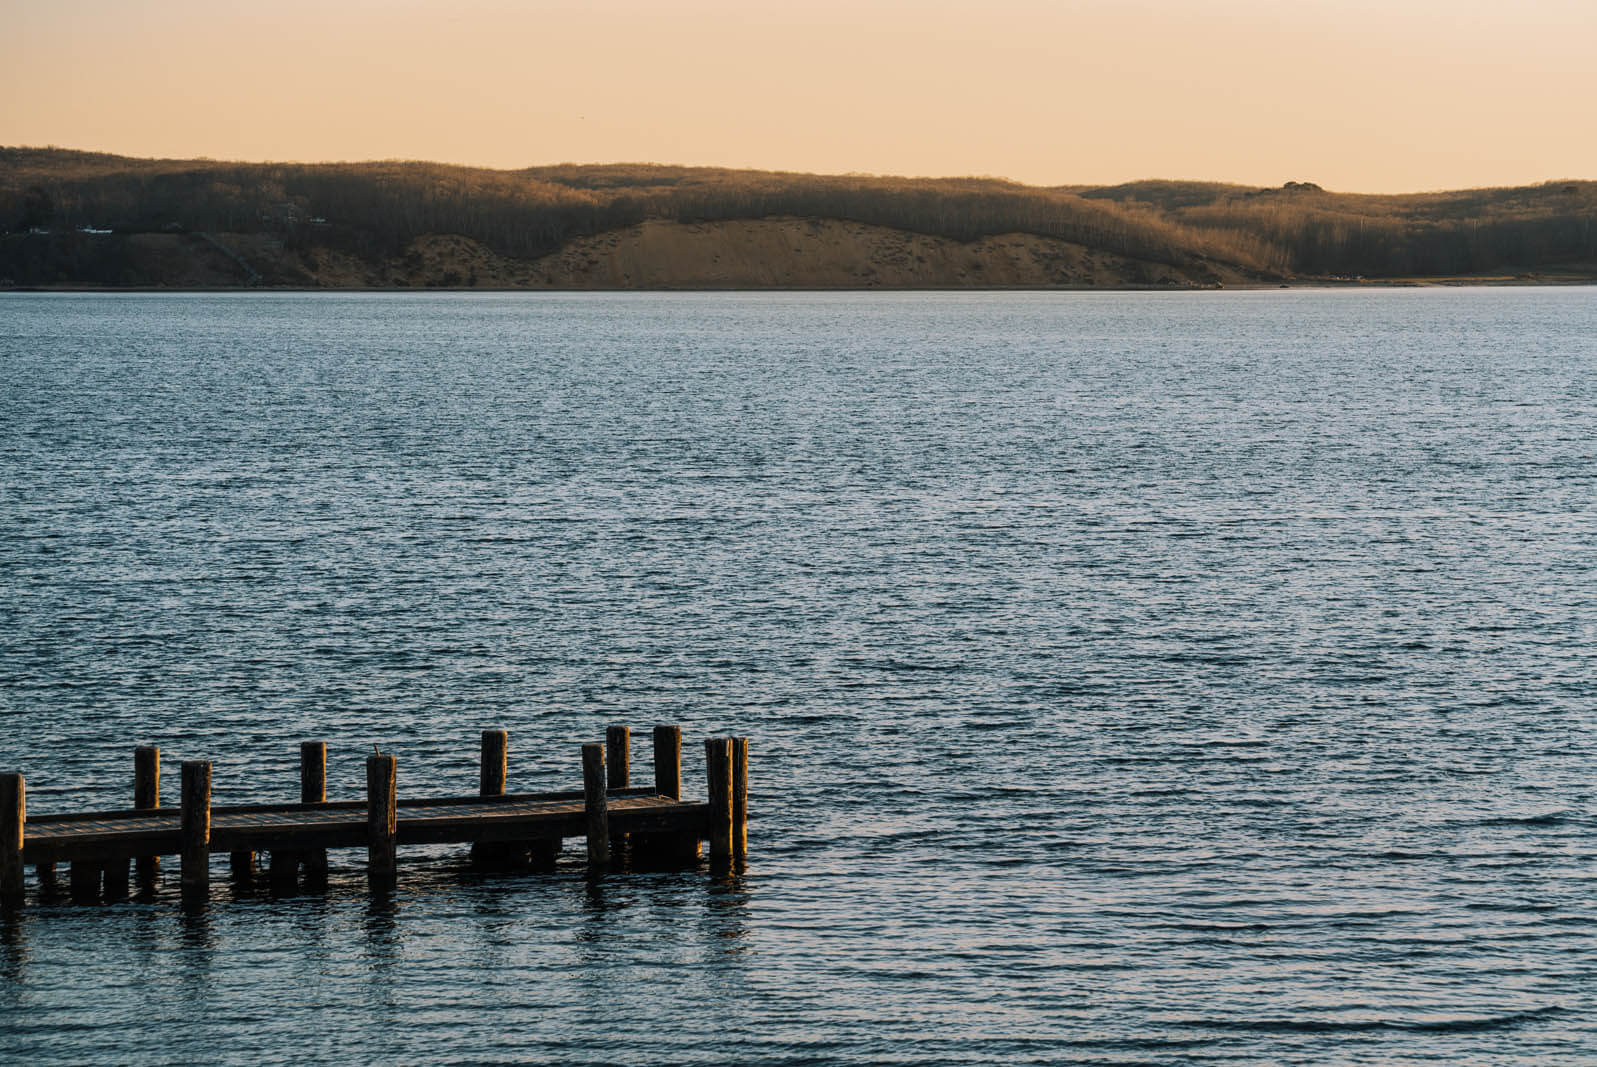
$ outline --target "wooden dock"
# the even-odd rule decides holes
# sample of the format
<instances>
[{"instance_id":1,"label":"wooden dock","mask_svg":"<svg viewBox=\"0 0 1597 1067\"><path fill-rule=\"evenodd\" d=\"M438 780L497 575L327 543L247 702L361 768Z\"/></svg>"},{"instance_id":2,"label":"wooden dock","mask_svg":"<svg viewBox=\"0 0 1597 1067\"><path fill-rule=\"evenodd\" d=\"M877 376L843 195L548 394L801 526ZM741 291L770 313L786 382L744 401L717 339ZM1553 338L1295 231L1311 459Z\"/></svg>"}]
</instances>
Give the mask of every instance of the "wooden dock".
<instances>
[{"instance_id":1,"label":"wooden dock","mask_svg":"<svg viewBox=\"0 0 1597 1067\"><path fill-rule=\"evenodd\" d=\"M473 865L493 869L551 868L566 838L585 838L588 868L597 874L627 856L652 864L692 864L701 858L701 842L709 842L712 862L735 862L747 855L747 738L717 738L704 741L707 799L702 802L681 799L681 730L673 725L654 728L654 784L630 785L630 729L610 726L605 743L582 745L583 789L516 795L506 791L508 739L504 730L483 732L479 795L399 799L396 757L377 753L367 757L365 801L327 802L325 743L301 744L301 795L298 803L212 807L210 762L183 762L179 807L161 806L159 749L146 746L135 750L133 807L125 810L27 816L23 775L0 775L0 902L14 908L25 899L24 867L34 865L42 895L56 891L56 864L69 864L71 895L81 901L125 899L133 880L142 894L154 891L162 856L180 856L182 896L189 903L203 901L208 894L212 854L227 853L233 878L254 879L259 853L270 857L264 873L275 890L324 885L329 849L365 848L369 882L378 892L393 887L399 845L469 843Z\"/></svg>"}]
</instances>

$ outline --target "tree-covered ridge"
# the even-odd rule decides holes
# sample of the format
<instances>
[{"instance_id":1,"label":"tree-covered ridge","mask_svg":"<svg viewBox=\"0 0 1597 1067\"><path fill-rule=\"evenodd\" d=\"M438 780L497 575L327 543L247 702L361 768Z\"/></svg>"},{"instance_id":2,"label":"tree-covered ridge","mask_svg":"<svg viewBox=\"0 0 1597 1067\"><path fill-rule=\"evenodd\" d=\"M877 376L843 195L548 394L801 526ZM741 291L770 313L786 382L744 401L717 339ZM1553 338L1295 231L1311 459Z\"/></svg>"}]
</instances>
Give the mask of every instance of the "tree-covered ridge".
<instances>
[{"instance_id":1,"label":"tree-covered ridge","mask_svg":"<svg viewBox=\"0 0 1597 1067\"><path fill-rule=\"evenodd\" d=\"M1360 275L1371 277L1417 277L1483 274L1559 266L1597 267L1597 182L1564 180L1530 186L1388 195L1335 193L1308 182L1290 182L1281 188L1260 189L1210 183L1153 181L1079 191L1083 197L1144 206L1180 224L1211 231L1248 233L1282 252L1287 271L1303 276Z\"/></svg>"},{"instance_id":2,"label":"tree-covered ridge","mask_svg":"<svg viewBox=\"0 0 1597 1067\"><path fill-rule=\"evenodd\" d=\"M459 234L503 256L529 260L553 252L574 239L619 230L650 219L692 222L779 217L829 218L965 241L1012 233L1058 238L1101 251L1176 266L1217 262L1264 277L1351 275L1382 277L1486 274L1597 263L1597 182L1569 181L1519 188L1387 196L1333 193L1305 181L1270 190L1212 183L1152 181L1109 187L1034 187L994 178L907 178L752 171L651 165L560 165L505 171L400 161L324 164L256 164L194 160L147 160L55 149L5 148L0 150L0 227L12 233L90 228L125 233L272 233L291 248L326 247L357 256L393 256L425 234Z\"/></svg>"}]
</instances>

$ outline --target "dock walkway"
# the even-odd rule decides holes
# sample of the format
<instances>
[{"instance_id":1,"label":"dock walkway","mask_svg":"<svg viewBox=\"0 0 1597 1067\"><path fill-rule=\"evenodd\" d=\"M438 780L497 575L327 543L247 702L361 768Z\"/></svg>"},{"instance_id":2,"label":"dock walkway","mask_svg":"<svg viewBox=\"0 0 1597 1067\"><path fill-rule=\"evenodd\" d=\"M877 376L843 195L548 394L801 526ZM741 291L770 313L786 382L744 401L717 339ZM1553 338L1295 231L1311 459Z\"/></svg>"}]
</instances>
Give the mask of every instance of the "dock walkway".
<instances>
[{"instance_id":1,"label":"dock walkway","mask_svg":"<svg viewBox=\"0 0 1597 1067\"><path fill-rule=\"evenodd\" d=\"M191 760L182 764L182 804L176 808L160 806L160 750L147 746L135 750L134 807L125 810L27 816L22 775L0 775L0 900L14 906L24 900L24 865L34 865L42 893L54 890L56 863L70 863L73 898L119 900L127 895L130 869L136 862L140 891L153 891L160 856L181 856L184 899L203 899L208 890L211 854L228 853L234 877L254 877L256 853L269 853L273 886L325 882L327 850L365 847L369 879L379 890L393 884L398 845L470 843L474 864L493 867L551 866L566 837L585 837L590 869L603 869L629 849L653 862L696 863L702 840L710 843L712 861L732 861L746 856L747 738L706 740L707 799L702 802L681 800L681 734L677 726L654 729L654 786L630 786L630 730L622 725L608 729L605 744L583 745L584 789L515 795L505 792L508 741L505 731L484 731L479 796L398 799L396 757L379 753L367 758L367 800L329 803L325 795L325 743L301 744L301 802L211 807L211 763Z\"/></svg>"}]
</instances>

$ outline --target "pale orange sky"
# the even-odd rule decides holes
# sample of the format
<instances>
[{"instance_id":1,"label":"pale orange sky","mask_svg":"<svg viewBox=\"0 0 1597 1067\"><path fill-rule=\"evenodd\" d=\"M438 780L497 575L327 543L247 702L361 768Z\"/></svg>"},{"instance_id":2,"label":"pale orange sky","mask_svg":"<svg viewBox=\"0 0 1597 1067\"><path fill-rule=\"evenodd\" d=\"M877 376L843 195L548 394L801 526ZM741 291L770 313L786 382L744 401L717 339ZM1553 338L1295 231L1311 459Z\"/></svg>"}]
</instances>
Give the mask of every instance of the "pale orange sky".
<instances>
[{"instance_id":1,"label":"pale orange sky","mask_svg":"<svg viewBox=\"0 0 1597 1067\"><path fill-rule=\"evenodd\" d=\"M489 0L287 0L274 4L206 0L0 0L0 144L61 146L151 156L278 160L425 159L509 168L552 162L647 161L828 172L1004 176L1035 184L1108 183L1146 177L1197 178L1269 185L1300 179L1343 190L1395 192L1597 177L1597 0L1226 0L1099 2L1023 0L793 0L787 3Z\"/></svg>"}]
</instances>

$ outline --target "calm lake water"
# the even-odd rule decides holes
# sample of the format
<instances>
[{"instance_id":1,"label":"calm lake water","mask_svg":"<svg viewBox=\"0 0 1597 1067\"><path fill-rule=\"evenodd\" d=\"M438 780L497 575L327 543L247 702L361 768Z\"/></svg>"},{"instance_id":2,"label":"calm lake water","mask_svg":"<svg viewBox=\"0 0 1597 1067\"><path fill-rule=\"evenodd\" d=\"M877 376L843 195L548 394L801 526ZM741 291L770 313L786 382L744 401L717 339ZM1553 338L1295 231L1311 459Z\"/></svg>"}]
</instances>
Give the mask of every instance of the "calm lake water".
<instances>
[{"instance_id":1,"label":"calm lake water","mask_svg":"<svg viewBox=\"0 0 1597 1067\"><path fill-rule=\"evenodd\" d=\"M575 842L554 876L478 876L453 848L402 851L398 893L374 903L357 853L337 854L327 894L286 899L229 888L220 857L208 911L183 915L170 866L162 900L93 908L36 900L0 926L0 1062L1062 1063L1592 1063L1597 1042L1597 290L1523 289L1166 294L0 295L0 768L24 771L34 813L127 804L135 743L161 744L172 793L178 759L214 759L217 803L297 798L297 742L327 739L333 797L360 798L371 745L397 753L401 793L475 792L478 731L509 729L513 790L579 785L580 746L614 722L684 726L690 794L703 794L700 737L751 736L751 862L739 877L696 871L586 879Z\"/></svg>"}]
</instances>

